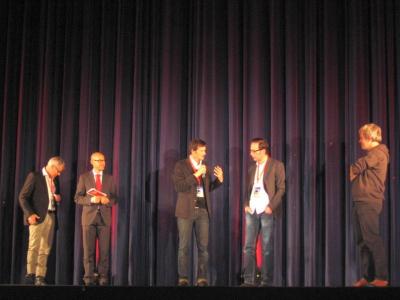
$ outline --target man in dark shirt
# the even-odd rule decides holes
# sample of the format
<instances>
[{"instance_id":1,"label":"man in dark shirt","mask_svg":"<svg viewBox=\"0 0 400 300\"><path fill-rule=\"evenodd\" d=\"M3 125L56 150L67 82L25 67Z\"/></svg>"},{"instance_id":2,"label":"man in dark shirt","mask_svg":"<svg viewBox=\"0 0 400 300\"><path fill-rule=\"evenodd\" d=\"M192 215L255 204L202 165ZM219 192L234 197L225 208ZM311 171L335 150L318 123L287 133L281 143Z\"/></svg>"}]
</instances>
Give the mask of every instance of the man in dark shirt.
<instances>
[{"instance_id":1,"label":"man in dark shirt","mask_svg":"<svg viewBox=\"0 0 400 300\"><path fill-rule=\"evenodd\" d=\"M381 212L384 198L385 184L389 159L389 152L386 145L382 144L381 128L377 124L370 123L361 127L359 131L359 143L362 149L368 153L365 156L358 159L350 168L351 191L353 200L353 211L355 234L356 239L361 251L362 274L362 278L353 284L354 287L361 287L369 285L380 287L388 286L388 275L386 259L383 242L379 234L379 216Z\"/></svg>"},{"instance_id":2,"label":"man in dark shirt","mask_svg":"<svg viewBox=\"0 0 400 300\"><path fill-rule=\"evenodd\" d=\"M189 285L189 244L191 240L194 227L198 251L197 286L207 286L208 260L209 219L211 215L211 207L210 192L221 185L223 181L223 172L222 168L218 166L214 167L213 172L216 178L212 181L210 169L204 161L206 153L206 143L200 139L195 139L190 142L189 149L189 157L176 163L172 177L175 189L178 194L175 214L177 221L179 236L178 263L179 286L185 286Z\"/></svg>"}]
</instances>

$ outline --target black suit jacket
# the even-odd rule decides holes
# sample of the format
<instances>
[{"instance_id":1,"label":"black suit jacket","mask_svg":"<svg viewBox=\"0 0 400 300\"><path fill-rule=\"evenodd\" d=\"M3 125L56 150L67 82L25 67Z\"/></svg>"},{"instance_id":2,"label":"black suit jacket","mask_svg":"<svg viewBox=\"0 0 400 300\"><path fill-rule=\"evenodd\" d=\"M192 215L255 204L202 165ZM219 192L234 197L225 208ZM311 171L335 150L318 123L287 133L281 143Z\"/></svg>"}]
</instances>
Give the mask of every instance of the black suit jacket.
<instances>
[{"instance_id":1,"label":"black suit jacket","mask_svg":"<svg viewBox=\"0 0 400 300\"><path fill-rule=\"evenodd\" d=\"M181 160L176 163L172 177L175 189L178 194L176 208L175 212L175 216L181 218L192 218L194 214L197 189L198 182L193 174L194 172L189 158ZM207 171L205 177L202 181L207 208L210 217L211 215L211 211L210 192L222 184L217 178L213 181L211 181L211 174L207 166Z\"/></svg>"},{"instance_id":2,"label":"black suit jacket","mask_svg":"<svg viewBox=\"0 0 400 300\"><path fill-rule=\"evenodd\" d=\"M19 204L23 211L24 217L24 224L29 225L27 220L32 214L36 214L41 218L36 222L40 223L43 222L47 214L49 203L49 199L46 181L45 176L43 176L42 172L30 172L27 177L21 190L19 194ZM58 178L54 178L54 182L56 189L55 194L59 194L59 185Z\"/></svg>"},{"instance_id":3,"label":"black suit jacket","mask_svg":"<svg viewBox=\"0 0 400 300\"><path fill-rule=\"evenodd\" d=\"M82 174L79 179L75 196L75 202L80 205L83 205L82 218L82 225L91 225L95 218L99 208L102 218L106 225L111 225L111 213L112 205L117 204L116 186L112 176L103 172L102 183L102 192L106 193L110 201L108 205L96 204L90 202L92 196L87 195L87 191L92 188L96 187L95 183L95 179L92 171Z\"/></svg>"},{"instance_id":4,"label":"black suit jacket","mask_svg":"<svg viewBox=\"0 0 400 300\"><path fill-rule=\"evenodd\" d=\"M271 208L274 215L280 211L280 207L283 196L285 192L285 171L284 166L282 162L269 157L265 167L263 178L263 182L265 190L269 197L270 202L268 206ZM250 197L253 187L254 182L254 178L256 171L256 165L255 163L250 166L248 172L247 181L247 191L245 199L244 206L249 206Z\"/></svg>"}]
</instances>

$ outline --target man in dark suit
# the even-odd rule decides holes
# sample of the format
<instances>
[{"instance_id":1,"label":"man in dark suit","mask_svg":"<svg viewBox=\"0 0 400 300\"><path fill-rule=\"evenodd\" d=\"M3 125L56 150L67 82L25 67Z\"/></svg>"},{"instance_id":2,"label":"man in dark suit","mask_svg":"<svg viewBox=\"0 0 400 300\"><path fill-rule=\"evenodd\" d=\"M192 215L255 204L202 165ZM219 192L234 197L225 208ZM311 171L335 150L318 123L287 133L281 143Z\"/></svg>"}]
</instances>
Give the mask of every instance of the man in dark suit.
<instances>
[{"instance_id":1,"label":"man in dark suit","mask_svg":"<svg viewBox=\"0 0 400 300\"><path fill-rule=\"evenodd\" d=\"M97 268L99 276L99 285L108 285L109 271L109 260L111 229L112 207L117 201L116 190L116 186L112 176L104 173L106 163L104 153L96 152L91 155L90 161L93 168L91 171L81 175L78 182L75 198L76 203L83 206L82 215L82 228L84 256L83 260L85 273L83 280L85 285L96 285L94 276L96 264L96 238L98 239L99 251L99 260ZM90 193L91 188L96 190Z\"/></svg>"},{"instance_id":2,"label":"man in dark suit","mask_svg":"<svg viewBox=\"0 0 400 300\"><path fill-rule=\"evenodd\" d=\"M178 194L175 216L177 217L177 222L179 234L178 267L179 279L178 286L186 286L189 284L188 277L188 267L189 246L192 236L193 226L195 231L198 251L198 265L197 286L207 286L208 257L209 218L211 215L211 207L210 192L221 185L223 181L223 171L221 167L216 166L213 171L216 179L212 182L210 171L204 161L206 153L206 143L199 139L195 139L190 142L189 149L190 154L188 158L181 160L176 163L172 177L175 189Z\"/></svg>"},{"instance_id":3,"label":"man in dark suit","mask_svg":"<svg viewBox=\"0 0 400 300\"><path fill-rule=\"evenodd\" d=\"M25 225L29 225L29 240L27 256L27 274L25 277L25 284L46 285L45 279L47 268L47 261L52 245L56 221L56 203L61 201L59 185L57 178L64 170L64 161L59 157L52 157L48 162L46 166L42 168L41 172L30 172L27 177L21 190L19 196L19 204L23 211Z\"/></svg>"},{"instance_id":4,"label":"man in dark suit","mask_svg":"<svg viewBox=\"0 0 400 300\"><path fill-rule=\"evenodd\" d=\"M273 239L274 217L278 215L280 208L282 197L285 192L285 171L283 163L270 157L269 145L266 140L260 138L256 138L251 141L250 150L250 154L252 158L256 163L249 168L247 178L247 191L244 203L244 208L246 216L246 237L244 249L244 260L243 264L244 270L244 286L254 286L256 275L256 258L255 253L257 237L261 230L262 247L261 286L268 286L272 284L273 280Z\"/></svg>"}]
</instances>

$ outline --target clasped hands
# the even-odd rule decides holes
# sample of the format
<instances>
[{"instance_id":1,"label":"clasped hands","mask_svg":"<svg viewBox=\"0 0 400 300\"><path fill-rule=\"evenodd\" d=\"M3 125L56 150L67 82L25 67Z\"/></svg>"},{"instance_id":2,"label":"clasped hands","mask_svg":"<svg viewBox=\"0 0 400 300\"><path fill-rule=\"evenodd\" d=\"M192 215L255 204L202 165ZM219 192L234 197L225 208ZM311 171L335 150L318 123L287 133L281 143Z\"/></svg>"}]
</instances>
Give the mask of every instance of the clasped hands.
<instances>
[{"instance_id":1,"label":"clasped hands","mask_svg":"<svg viewBox=\"0 0 400 300\"><path fill-rule=\"evenodd\" d=\"M110 201L107 197L103 196L95 196L91 197L91 203L96 204L101 204L106 205L110 203Z\"/></svg>"}]
</instances>

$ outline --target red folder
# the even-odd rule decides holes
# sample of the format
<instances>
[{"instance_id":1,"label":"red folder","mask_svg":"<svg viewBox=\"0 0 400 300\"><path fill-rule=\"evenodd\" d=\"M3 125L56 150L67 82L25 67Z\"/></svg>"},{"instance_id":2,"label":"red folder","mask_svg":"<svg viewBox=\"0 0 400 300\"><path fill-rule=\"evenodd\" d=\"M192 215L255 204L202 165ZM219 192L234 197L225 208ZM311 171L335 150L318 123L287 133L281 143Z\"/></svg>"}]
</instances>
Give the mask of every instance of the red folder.
<instances>
[{"instance_id":1,"label":"red folder","mask_svg":"<svg viewBox=\"0 0 400 300\"><path fill-rule=\"evenodd\" d=\"M88 195L95 196L105 196L105 197L108 195L94 188L92 188L88 190L87 193Z\"/></svg>"}]
</instances>

